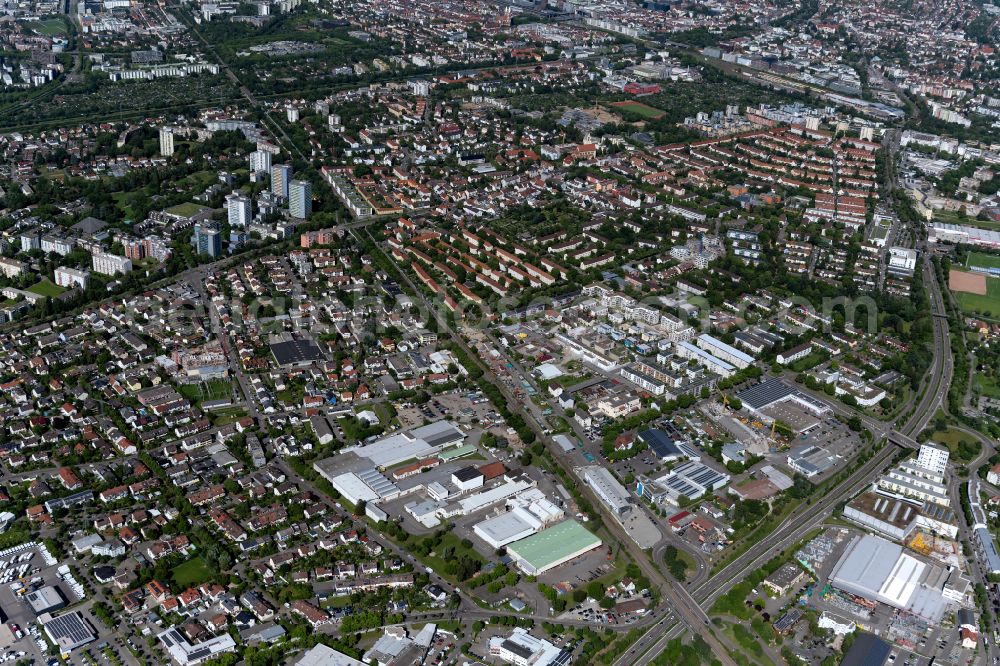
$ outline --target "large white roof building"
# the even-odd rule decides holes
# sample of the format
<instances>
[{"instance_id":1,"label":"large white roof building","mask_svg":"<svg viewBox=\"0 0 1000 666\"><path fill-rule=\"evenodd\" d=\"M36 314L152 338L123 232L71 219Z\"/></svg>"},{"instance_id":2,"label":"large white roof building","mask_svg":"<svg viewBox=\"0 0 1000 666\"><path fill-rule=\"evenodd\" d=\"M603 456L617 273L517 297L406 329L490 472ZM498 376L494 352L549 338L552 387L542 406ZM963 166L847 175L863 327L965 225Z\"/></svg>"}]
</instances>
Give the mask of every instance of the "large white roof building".
<instances>
[{"instance_id":1,"label":"large white roof building","mask_svg":"<svg viewBox=\"0 0 1000 666\"><path fill-rule=\"evenodd\" d=\"M840 590L914 614L936 623L950 610L965 603L969 582L956 570L949 570L936 564L922 561L903 551L903 547L878 536L865 535L857 537L850 543L830 575L830 583Z\"/></svg>"}]
</instances>

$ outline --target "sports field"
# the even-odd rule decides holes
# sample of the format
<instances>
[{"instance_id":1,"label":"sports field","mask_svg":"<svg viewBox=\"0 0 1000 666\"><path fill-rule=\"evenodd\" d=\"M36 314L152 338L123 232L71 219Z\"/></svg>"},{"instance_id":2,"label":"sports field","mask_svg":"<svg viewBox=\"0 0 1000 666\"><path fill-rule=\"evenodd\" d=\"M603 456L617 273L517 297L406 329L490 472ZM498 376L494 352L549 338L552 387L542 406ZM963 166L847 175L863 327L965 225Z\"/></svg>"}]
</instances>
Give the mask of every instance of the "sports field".
<instances>
[{"instance_id":1,"label":"sports field","mask_svg":"<svg viewBox=\"0 0 1000 666\"><path fill-rule=\"evenodd\" d=\"M67 27L65 22L60 18L51 18L30 23L29 27L37 33L44 36L64 36L67 32Z\"/></svg>"},{"instance_id":2,"label":"sports field","mask_svg":"<svg viewBox=\"0 0 1000 666\"><path fill-rule=\"evenodd\" d=\"M988 294L987 279L986 275L953 269L949 272L949 288L953 291L959 293L968 293L978 295L984 295Z\"/></svg>"},{"instance_id":3,"label":"sports field","mask_svg":"<svg viewBox=\"0 0 1000 666\"><path fill-rule=\"evenodd\" d=\"M988 277L984 274L968 272L952 269L949 275L949 286L964 313L979 316L1000 318L1000 278Z\"/></svg>"},{"instance_id":4,"label":"sports field","mask_svg":"<svg viewBox=\"0 0 1000 666\"><path fill-rule=\"evenodd\" d=\"M612 106L616 108L636 115L644 118L653 119L657 119L665 115L664 111L640 102L630 101L614 102Z\"/></svg>"},{"instance_id":5,"label":"sports field","mask_svg":"<svg viewBox=\"0 0 1000 666\"><path fill-rule=\"evenodd\" d=\"M1000 256L991 255L979 252L971 252L968 256L966 266L970 268L976 267L985 268L1000 269Z\"/></svg>"}]
</instances>

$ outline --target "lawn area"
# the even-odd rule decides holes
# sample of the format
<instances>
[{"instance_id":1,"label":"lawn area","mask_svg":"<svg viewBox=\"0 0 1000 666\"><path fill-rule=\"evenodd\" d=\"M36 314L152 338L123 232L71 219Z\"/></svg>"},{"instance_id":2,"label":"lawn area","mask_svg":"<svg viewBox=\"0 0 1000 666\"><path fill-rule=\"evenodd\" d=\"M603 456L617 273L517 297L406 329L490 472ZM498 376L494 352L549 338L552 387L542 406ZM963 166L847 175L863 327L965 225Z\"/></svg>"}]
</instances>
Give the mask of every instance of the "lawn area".
<instances>
[{"instance_id":1,"label":"lawn area","mask_svg":"<svg viewBox=\"0 0 1000 666\"><path fill-rule=\"evenodd\" d=\"M232 408L216 410L209 415L214 426L221 426L233 423L247 415L244 409L237 407Z\"/></svg>"},{"instance_id":2,"label":"lawn area","mask_svg":"<svg viewBox=\"0 0 1000 666\"><path fill-rule=\"evenodd\" d=\"M344 596L332 596L327 598L327 600L321 603L321 607L329 609L336 609L351 605L351 598L349 594Z\"/></svg>"},{"instance_id":3,"label":"lawn area","mask_svg":"<svg viewBox=\"0 0 1000 666\"><path fill-rule=\"evenodd\" d=\"M956 447L961 439L963 439L963 432L949 428L943 431L935 431L930 438L934 441L949 447L949 448Z\"/></svg>"},{"instance_id":4,"label":"lawn area","mask_svg":"<svg viewBox=\"0 0 1000 666\"><path fill-rule=\"evenodd\" d=\"M658 119L664 116L665 112L659 109L643 103L634 101L626 101L624 102L616 102L612 104L615 109L636 115L643 118L650 119Z\"/></svg>"},{"instance_id":5,"label":"lawn area","mask_svg":"<svg viewBox=\"0 0 1000 666\"><path fill-rule=\"evenodd\" d=\"M29 27L37 33L44 36L52 36L65 35L67 31L66 23L60 18L51 18L30 23Z\"/></svg>"},{"instance_id":6,"label":"lawn area","mask_svg":"<svg viewBox=\"0 0 1000 666\"><path fill-rule=\"evenodd\" d=\"M970 252L967 259L966 266L971 267L1000 268L1000 256L991 255L980 252Z\"/></svg>"},{"instance_id":7,"label":"lawn area","mask_svg":"<svg viewBox=\"0 0 1000 666\"><path fill-rule=\"evenodd\" d=\"M191 217L200 212L209 209L193 202L185 202L169 208L164 211L169 214L177 215L183 217Z\"/></svg>"},{"instance_id":8,"label":"lawn area","mask_svg":"<svg viewBox=\"0 0 1000 666\"><path fill-rule=\"evenodd\" d=\"M466 549L462 544L462 539L452 532L449 532L442 537L441 543L437 546L432 554L422 558L426 565L430 567L439 575L447 579L455 581L455 577L446 573L446 564L444 559L440 555L449 547L455 549L450 559L460 559L463 555L467 555L474 559L482 560L483 558L473 549Z\"/></svg>"},{"instance_id":9,"label":"lawn area","mask_svg":"<svg viewBox=\"0 0 1000 666\"><path fill-rule=\"evenodd\" d=\"M1000 278L986 278L987 294L976 294L965 292L955 292L955 297L964 313L974 315L980 315L988 317L1000 317Z\"/></svg>"},{"instance_id":10,"label":"lawn area","mask_svg":"<svg viewBox=\"0 0 1000 666\"><path fill-rule=\"evenodd\" d=\"M181 395L190 400L201 402L211 400L223 399L231 396L232 392L232 384L228 380L222 379L214 379L207 382L180 385L178 391Z\"/></svg>"},{"instance_id":11,"label":"lawn area","mask_svg":"<svg viewBox=\"0 0 1000 666\"><path fill-rule=\"evenodd\" d=\"M932 441L947 447L951 454L952 459L961 462L966 462L975 458L981 450L979 443L975 441L973 437L967 435L956 429L948 428L942 431L935 431L931 436Z\"/></svg>"},{"instance_id":12,"label":"lawn area","mask_svg":"<svg viewBox=\"0 0 1000 666\"><path fill-rule=\"evenodd\" d=\"M758 663L771 664L772 662L765 656L763 648L753 634L741 624L733 624L727 623L724 633L735 643L741 647L746 653L751 654L758 660Z\"/></svg>"},{"instance_id":13,"label":"lawn area","mask_svg":"<svg viewBox=\"0 0 1000 666\"><path fill-rule=\"evenodd\" d=\"M803 372L811 369L827 361L830 357L829 353L824 350L819 349L792 363L789 367L793 372Z\"/></svg>"},{"instance_id":14,"label":"lawn area","mask_svg":"<svg viewBox=\"0 0 1000 666\"><path fill-rule=\"evenodd\" d=\"M975 374L973 380L975 388L981 395L996 399L1000 399L1000 388L994 378L989 377L979 374Z\"/></svg>"},{"instance_id":15,"label":"lawn area","mask_svg":"<svg viewBox=\"0 0 1000 666\"><path fill-rule=\"evenodd\" d=\"M43 279L43 280L27 288L26 291L53 298L65 292L64 288L60 287L47 279Z\"/></svg>"},{"instance_id":16,"label":"lawn area","mask_svg":"<svg viewBox=\"0 0 1000 666\"><path fill-rule=\"evenodd\" d=\"M173 581L178 588L186 588L206 582L212 579L213 573L204 560L200 557L195 557L175 567L171 572Z\"/></svg>"}]
</instances>

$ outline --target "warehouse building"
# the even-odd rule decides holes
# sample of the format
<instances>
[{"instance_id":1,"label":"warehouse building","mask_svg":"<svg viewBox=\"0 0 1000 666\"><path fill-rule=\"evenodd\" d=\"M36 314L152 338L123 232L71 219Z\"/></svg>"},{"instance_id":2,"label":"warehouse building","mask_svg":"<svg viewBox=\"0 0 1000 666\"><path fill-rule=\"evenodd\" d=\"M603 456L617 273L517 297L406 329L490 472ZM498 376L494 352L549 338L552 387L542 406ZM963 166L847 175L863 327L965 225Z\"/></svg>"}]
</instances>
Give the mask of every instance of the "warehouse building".
<instances>
[{"instance_id":1,"label":"warehouse building","mask_svg":"<svg viewBox=\"0 0 1000 666\"><path fill-rule=\"evenodd\" d=\"M806 445L792 450L786 457L787 464L793 471L797 471L807 478L811 478L823 474L832 468L840 461L840 457L824 448L814 445Z\"/></svg>"},{"instance_id":2,"label":"warehouse building","mask_svg":"<svg viewBox=\"0 0 1000 666\"><path fill-rule=\"evenodd\" d=\"M344 450L344 453L353 453L362 458L368 459L377 468L384 469L408 460L429 458L446 448L461 444L466 437L465 433L449 421L443 420L403 432L397 433L364 445L354 446Z\"/></svg>"},{"instance_id":3,"label":"warehouse building","mask_svg":"<svg viewBox=\"0 0 1000 666\"><path fill-rule=\"evenodd\" d=\"M950 508L927 502L920 506L916 506L911 502L869 491L861 494L845 506L843 513L844 517L865 527L878 532L894 540L902 541L916 529L926 530L950 539L956 539L958 531L955 514Z\"/></svg>"},{"instance_id":4,"label":"warehouse building","mask_svg":"<svg viewBox=\"0 0 1000 666\"><path fill-rule=\"evenodd\" d=\"M318 344L309 337L298 339L288 340L270 344L270 349L277 365L283 368L293 368L306 367L316 362L326 360Z\"/></svg>"},{"instance_id":5,"label":"warehouse building","mask_svg":"<svg viewBox=\"0 0 1000 666\"><path fill-rule=\"evenodd\" d=\"M323 644L318 644L306 652L295 664L295 666L367 666L365 663L333 649Z\"/></svg>"},{"instance_id":6,"label":"warehouse building","mask_svg":"<svg viewBox=\"0 0 1000 666\"><path fill-rule=\"evenodd\" d=\"M53 586L45 586L26 595L25 599L29 604L36 616L39 616L45 613L50 613L62 609L67 605L67 601L60 590Z\"/></svg>"},{"instance_id":7,"label":"warehouse building","mask_svg":"<svg viewBox=\"0 0 1000 666\"><path fill-rule=\"evenodd\" d=\"M362 501L366 502L382 500L389 501L398 497L401 493L400 489L380 472L373 467L364 468L358 471L341 473L334 476L327 476L319 466L322 461L315 467L347 501L356 506Z\"/></svg>"},{"instance_id":8,"label":"warehouse building","mask_svg":"<svg viewBox=\"0 0 1000 666\"><path fill-rule=\"evenodd\" d=\"M903 551L903 547L877 536L865 535L855 537L833 569L829 579L834 588L871 601L879 602L936 623L948 612L968 602L969 582L955 569L949 570L935 563L922 561Z\"/></svg>"},{"instance_id":9,"label":"warehouse building","mask_svg":"<svg viewBox=\"0 0 1000 666\"><path fill-rule=\"evenodd\" d=\"M744 408L764 418L770 423L771 419L762 411L771 406L790 401L819 417L824 417L832 412L831 408L819 400L800 391L795 387L778 378L769 378L736 394Z\"/></svg>"},{"instance_id":10,"label":"warehouse building","mask_svg":"<svg viewBox=\"0 0 1000 666\"><path fill-rule=\"evenodd\" d=\"M508 500L506 504L506 511L474 525L473 531L485 542L495 549L535 534L546 526L563 519L565 515L563 509L549 501L541 491L536 488L531 488Z\"/></svg>"},{"instance_id":11,"label":"warehouse building","mask_svg":"<svg viewBox=\"0 0 1000 666\"><path fill-rule=\"evenodd\" d=\"M528 575L539 575L603 545L601 539L591 533L574 520L566 520L508 546L508 553L519 568Z\"/></svg>"},{"instance_id":12,"label":"warehouse building","mask_svg":"<svg viewBox=\"0 0 1000 666\"><path fill-rule=\"evenodd\" d=\"M467 491L484 486L484 477L482 473L474 467L470 466L455 471L451 476L452 483L461 491Z\"/></svg>"},{"instance_id":13,"label":"warehouse building","mask_svg":"<svg viewBox=\"0 0 1000 666\"><path fill-rule=\"evenodd\" d=\"M886 663L892 648L890 644L871 633L859 632L850 649L841 662L841 666L881 666Z\"/></svg>"},{"instance_id":14,"label":"warehouse building","mask_svg":"<svg viewBox=\"0 0 1000 666\"><path fill-rule=\"evenodd\" d=\"M631 496L627 489L614 477L608 469L596 465L582 468L582 476L584 480L603 503L611 510L613 514L619 517L626 515L632 510Z\"/></svg>"},{"instance_id":15,"label":"warehouse building","mask_svg":"<svg viewBox=\"0 0 1000 666\"><path fill-rule=\"evenodd\" d=\"M492 548L497 549L535 534L541 527L541 521L525 509L519 507L509 511L505 512L474 525L473 532Z\"/></svg>"},{"instance_id":16,"label":"warehouse building","mask_svg":"<svg viewBox=\"0 0 1000 666\"><path fill-rule=\"evenodd\" d=\"M665 462L686 458L696 460L700 458L699 453L683 440L678 433L671 433L658 428L644 430L638 433L637 438L648 447L656 457Z\"/></svg>"},{"instance_id":17,"label":"warehouse building","mask_svg":"<svg viewBox=\"0 0 1000 666\"><path fill-rule=\"evenodd\" d=\"M78 610L55 617L48 614L44 614L38 618L49 640L58 647L62 654L67 654L73 650L96 640L96 634L90 624Z\"/></svg>"}]
</instances>

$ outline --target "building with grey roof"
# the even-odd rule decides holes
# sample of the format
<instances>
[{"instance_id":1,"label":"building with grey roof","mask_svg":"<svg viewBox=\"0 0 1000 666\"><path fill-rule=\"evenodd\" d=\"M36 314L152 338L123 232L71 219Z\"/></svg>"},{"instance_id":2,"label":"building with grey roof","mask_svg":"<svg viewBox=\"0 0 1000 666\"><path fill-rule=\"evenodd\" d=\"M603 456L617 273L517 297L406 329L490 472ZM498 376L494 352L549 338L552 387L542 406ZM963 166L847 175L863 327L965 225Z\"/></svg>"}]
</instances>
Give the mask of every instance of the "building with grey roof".
<instances>
[{"instance_id":1,"label":"building with grey roof","mask_svg":"<svg viewBox=\"0 0 1000 666\"><path fill-rule=\"evenodd\" d=\"M25 599L32 609L36 616L62 609L67 605L67 601L61 591L57 588L53 586L45 586L26 595Z\"/></svg>"},{"instance_id":2,"label":"building with grey roof","mask_svg":"<svg viewBox=\"0 0 1000 666\"><path fill-rule=\"evenodd\" d=\"M935 563L923 561L903 551L903 547L873 534L854 537L829 576L830 583L839 590L919 616L931 622L937 622L949 611L968 603L969 582L956 569L950 570Z\"/></svg>"},{"instance_id":3,"label":"building with grey roof","mask_svg":"<svg viewBox=\"0 0 1000 666\"><path fill-rule=\"evenodd\" d=\"M823 474L837 464L841 460L839 456L821 447L813 445L793 449L788 455L786 459L790 468L809 478Z\"/></svg>"},{"instance_id":4,"label":"building with grey roof","mask_svg":"<svg viewBox=\"0 0 1000 666\"><path fill-rule=\"evenodd\" d=\"M45 614L39 617L39 621L42 625L47 636L64 654L91 642L96 639L96 634L91 626L78 610L55 617Z\"/></svg>"},{"instance_id":5,"label":"building with grey roof","mask_svg":"<svg viewBox=\"0 0 1000 666\"><path fill-rule=\"evenodd\" d=\"M367 459L378 468L385 468L408 460L430 457L445 448L459 444L465 439L466 434L449 420L442 420L430 424L390 435L367 444L355 446L345 450Z\"/></svg>"},{"instance_id":6,"label":"building with grey roof","mask_svg":"<svg viewBox=\"0 0 1000 666\"><path fill-rule=\"evenodd\" d=\"M326 360L318 344L310 338L300 338L302 339L287 340L270 344L270 349L277 365L284 368L290 368L308 366L315 362Z\"/></svg>"},{"instance_id":7,"label":"building with grey roof","mask_svg":"<svg viewBox=\"0 0 1000 666\"><path fill-rule=\"evenodd\" d=\"M318 644L312 648L295 663L295 666L366 666L365 663L335 650L323 644Z\"/></svg>"},{"instance_id":8,"label":"building with grey roof","mask_svg":"<svg viewBox=\"0 0 1000 666\"><path fill-rule=\"evenodd\" d=\"M180 666L197 666L221 655L235 650L236 643L230 634L225 633L202 642L195 644L190 643L184 635L175 627L171 627L157 636L159 640L174 663Z\"/></svg>"},{"instance_id":9,"label":"building with grey roof","mask_svg":"<svg viewBox=\"0 0 1000 666\"><path fill-rule=\"evenodd\" d=\"M827 414L831 411L826 404L802 392L795 387L778 378L769 378L735 394L745 408L752 412L763 415L761 411L772 405L791 400L813 413L820 416Z\"/></svg>"},{"instance_id":10,"label":"building with grey roof","mask_svg":"<svg viewBox=\"0 0 1000 666\"><path fill-rule=\"evenodd\" d=\"M583 479L607 507L617 516L623 516L632 510L631 494L611 473L607 468L596 466L583 467Z\"/></svg>"},{"instance_id":11,"label":"building with grey roof","mask_svg":"<svg viewBox=\"0 0 1000 666\"><path fill-rule=\"evenodd\" d=\"M860 632L855 639L853 644L841 663L841 666L884 666L891 650L890 644L870 633Z\"/></svg>"},{"instance_id":12,"label":"building with grey roof","mask_svg":"<svg viewBox=\"0 0 1000 666\"><path fill-rule=\"evenodd\" d=\"M957 538L958 529L955 514L950 508L927 502L919 506L903 499L874 492L864 492L845 506L843 513L845 518L896 540L904 540L914 529L924 529L951 539Z\"/></svg>"}]
</instances>

